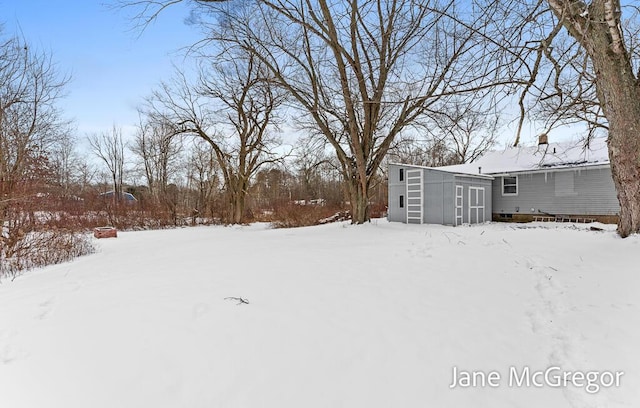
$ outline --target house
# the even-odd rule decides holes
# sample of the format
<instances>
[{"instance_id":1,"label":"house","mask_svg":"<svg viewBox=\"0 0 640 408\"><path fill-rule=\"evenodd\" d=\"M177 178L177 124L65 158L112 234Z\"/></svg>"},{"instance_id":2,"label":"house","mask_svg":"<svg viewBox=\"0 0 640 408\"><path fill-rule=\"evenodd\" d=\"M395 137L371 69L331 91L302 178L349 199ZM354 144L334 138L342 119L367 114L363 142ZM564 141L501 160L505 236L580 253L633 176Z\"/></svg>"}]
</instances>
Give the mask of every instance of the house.
<instances>
[{"instance_id":1,"label":"house","mask_svg":"<svg viewBox=\"0 0 640 408\"><path fill-rule=\"evenodd\" d=\"M121 192L121 198L123 202L128 203L134 203L138 201L136 197L132 194L128 192ZM100 194L99 197L103 199L108 199L113 200L115 197L115 191L111 190Z\"/></svg>"},{"instance_id":2,"label":"house","mask_svg":"<svg viewBox=\"0 0 640 408\"><path fill-rule=\"evenodd\" d=\"M489 152L473 163L433 168L391 163L389 167L389 220L413 223L435 223L449 225L457 225L495 220L531 221L536 220L563 220L616 222L620 210L612 177L605 138L594 138L588 147L575 143L547 143L545 135L537 146L515 147Z\"/></svg>"}]
</instances>

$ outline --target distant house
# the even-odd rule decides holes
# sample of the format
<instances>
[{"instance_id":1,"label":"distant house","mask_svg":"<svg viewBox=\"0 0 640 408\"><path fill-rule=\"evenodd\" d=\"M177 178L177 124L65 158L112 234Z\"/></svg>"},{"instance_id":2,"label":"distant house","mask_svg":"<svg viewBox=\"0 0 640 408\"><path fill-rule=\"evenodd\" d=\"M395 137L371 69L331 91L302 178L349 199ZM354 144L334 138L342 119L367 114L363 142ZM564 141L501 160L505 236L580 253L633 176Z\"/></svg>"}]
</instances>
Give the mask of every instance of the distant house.
<instances>
[{"instance_id":1,"label":"distant house","mask_svg":"<svg viewBox=\"0 0 640 408\"><path fill-rule=\"evenodd\" d=\"M128 203L134 203L138 201L134 195L128 192L122 192L121 195L122 201ZM112 190L100 194L100 198L113 200L115 196L115 192Z\"/></svg>"},{"instance_id":2,"label":"distant house","mask_svg":"<svg viewBox=\"0 0 640 408\"><path fill-rule=\"evenodd\" d=\"M530 221L535 220L564 220L616 222L620 210L612 177L605 138L593 139L588 149L577 143L547 143L544 139L537 146L508 148L503 150L489 152L474 163L432 168L392 163L389 167L389 220L412 223L434 223L452 225L498 220Z\"/></svg>"}]
</instances>

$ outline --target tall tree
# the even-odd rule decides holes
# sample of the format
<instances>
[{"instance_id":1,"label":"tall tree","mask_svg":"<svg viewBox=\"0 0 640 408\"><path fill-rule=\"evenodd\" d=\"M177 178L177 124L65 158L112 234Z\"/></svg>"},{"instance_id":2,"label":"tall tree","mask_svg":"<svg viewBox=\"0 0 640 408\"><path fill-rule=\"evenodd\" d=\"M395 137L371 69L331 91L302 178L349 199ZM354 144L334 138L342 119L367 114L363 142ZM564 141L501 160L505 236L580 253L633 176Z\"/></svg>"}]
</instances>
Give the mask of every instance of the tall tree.
<instances>
[{"instance_id":1,"label":"tall tree","mask_svg":"<svg viewBox=\"0 0 640 408\"><path fill-rule=\"evenodd\" d=\"M440 137L435 137L419 138L415 135L407 135L399 139L390 150L385 160L387 163L403 163L421 166L435 167L459 164L462 162L451 146L447 144L444 138Z\"/></svg>"},{"instance_id":2,"label":"tall tree","mask_svg":"<svg viewBox=\"0 0 640 408\"><path fill-rule=\"evenodd\" d=\"M300 112L299 125L325 139L335 151L350 200L353 223L362 223L369 219L369 191L387 151L398 136L429 110L437 111L450 95L477 92L502 83L506 72L512 72L505 64L511 53L501 46L505 33L489 23L500 15L499 1L483 9L465 2L430 0L353 0L342 2L329 2L325 0L258 0L250 2L224 2L201 0L194 2L202 7L202 16L209 15L213 19L199 19L208 31L208 40L219 44L222 56L231 48L239 48L254 56L269 70L274 81L291 95L295 106ZM145 21L152 19L165 7L174 1L142 1L124 1L131 6L142 6L140 16Z\"/></svg>"},{"instance_id":3,"label":"tall tree","mask_svg":"<svg viewBox=\"0 0 640 408\"><path fill-rule=\"evenodd\" d=\"M215 152L208 143L201 139L197 139L190 150L187 164L188 168L187 176L189 188L197 193L195 200L195 209L194 216L199 215L203 217L214 217L214 212L213 201L218 191L220 182L219 177L220 168L217 162Z\"/></svg>"},{"instance_id":4,"label":"tall tree","mask_svg":"<svg viewBox=\"0 0 640 408\"><path fill-rule=\"evenodd\" d=\"M465 9L463 13L455 2L403 0L399 1L371 0L336 3L327 1L259 0L256 7L217 6L216 11L225 17L211 27L211 37L225 44L240 47L260 59L270 70L278 83L292 95L297 107L304 112L308 123L306 127L327 140L335 150L349 195L353 223L362 223L369 219L369 191L385 156L393 142L401 133L429 110L437 110L451 94L462 94L482 90L502 82L502 48L492 46L490 38L499 36L499 32L490 33L487 17L492 10Z\"/></svg>"},{"instance_id":5,"label":"tall tree","mask_svg":"<svg viewBox=\"0 0 640 408\"><path fill-rule=\"evenodd\" d=\"M62 197L68 199L72 195L73 187L77 185L79 180L78 175L80 172L81 161L76 151L76 139L69 133L63 133L56 141L53 146L49 155L49 159L52 168L56 186L57 193Z\"/></svg>"},{"instance_id":6,"label":"tall tree","mask_svg":"<svg viewBox=\"0 0 640 408\"><path fill-rule=\"evenodd\" d=\"M640 232L640 129L637 122L640 117L640 71L634 71L634 56L637 70L637 50L633 53L630 47L632 39L637 41L637 37L625 35L621 4L619 0L593 0L587 3L569 0L548 0L548 4L559 22L575 40L588 57L590 65L587 69L592 69L596 96L608 125L608 145L613 177L621 209L618 233L623 237Z\"/></svg>"},{"instance_id":7,"label":"tall tree","mask_svg":"<svg viewBox=\"0 0 640 408\"><path fill-rule=\"evenodd\" d=\"M324 141L316 138L307 136L299 138L295 146L295 158L292 163L293 169L297 178L298 188L294 189L292 198L299 200L303 200L322 199L327 200L331 199L332 204L343 201L343 199L340 188L326 188L330 182L332 174L339 187L340 174L335 170L340 166L335 162L337 161L326 148Z\"/></svg>"},{"instance_id":8,"label":"tall tree","mask_svg":"<svg viewBox=\"0 0 640 408\"><path fill-rule=\"evenodd\" d=\"M428 113L428 120L422 126L424 134L428 139L427 156L431 149L437 150L431 154L437 157L438 151L443 148L452 154L451 160L456 164L472 162L494 147L497 141L500 122L500 115L491 109L481 109L482 97L478 97L478 104L472 104L465 100L457 101L453 98L437 112Z\"/></svg>"},{"instance_id":9,"label":"tall tree","mask_svg":"<svg viewBox=\"0 0 640 408\"><path fill-rule=\"evenodd\" d=\"M191 85L183 74L179 73L178 78L171 84L165 83L151 96L147 107L150 115L174 126L174 135L193 135L207 142L215 153L223 180L229 210L225 221L229 223L240 223L244 221L246 199L251 179L261 167L280 159L273 149L277 143L272 131L276 123L276 111L283 101L283 95L273 87L272 78L259 60L252 55L229 53L227 61L219 62L202 69L197 86Z\"/></svg>"},{"instance_id":10,"label":"tall tree","mask_svg":"<svg viewBox=\"0 0 640 408\"><path fill-rule=\"evenodd\" d=\"M102 161L107 168L111 179L114 195L114 201L117 205L122 200L125 156L125 145L122 136L122 131L114 125L110 132L103 132L99 134L90 135L87 139L92 151L96 157Z\"/></svg>"},{"instance_id":11,"label":"tall tree","mask_svg":"<svg viewBox=\"0 0 640 408\"><path fill-rule=\"evenodd\" d=\"M174 137L173 129L170 124L141 119L134 137L133 143L129 149L139 158L143 169L150 195L159 202L169 207L168 194L168 188L172 174L176 174L180 165L180 159L183 149L179 139Z\"/></svg>"},{"instance_id":12,"label":"tall tree","mask_svg":"<svg viewBox=\"0 0 640 408\"><path fill-rule=\"evenodd\" d=\"M62 96L63 89L68 79L58 73L50 55L30 49L26 43L15 37L5 38L0 37L0 225L3 225L10 209L30 198L19 192L26 193L25 183L37 181L34 177L41 172L37 170L46 164L46 159L55 141L68 130L68 123L63 120L56 105Z\"/></svg>"}]
</instances>

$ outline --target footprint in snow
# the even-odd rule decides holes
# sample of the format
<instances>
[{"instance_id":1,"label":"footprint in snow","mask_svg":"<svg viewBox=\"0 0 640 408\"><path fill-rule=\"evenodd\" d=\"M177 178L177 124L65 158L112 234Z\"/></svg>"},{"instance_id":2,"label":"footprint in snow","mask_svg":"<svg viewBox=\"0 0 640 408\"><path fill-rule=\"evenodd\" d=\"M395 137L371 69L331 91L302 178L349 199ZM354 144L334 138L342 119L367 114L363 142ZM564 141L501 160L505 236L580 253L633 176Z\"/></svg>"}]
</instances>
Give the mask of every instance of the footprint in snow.
<instances>
[{"instance_id":1,"label":"footprint in snow","mask_svg":"<svg viewBox=\"0 0 640 408\"><path fill-rule=\"evenodd\" d=\"M193 310L192 313L194 318L196 319L200 318L206 314L209 310L209 306L207 304L203 303L198 303L193 306Z\"/></svg>"},{"instance_id":2,"label":"footprint in snow","mask_svg":"<svg viewBox=\"0 0 640 408\"><path fill-rule=\"evenodd\" d=\"M0 331L0 365L6 365L26 357L29 355L25 351L11 344L11 342L13 335L7 332Z\"/></svg>"},{"instance_id":3,"label":"footprint in snow","mask_svg":"<svg viewBox=\"0 0 640 408\"><path fill-rule=\"evenodd\" d=\"M49 317L53 313L55 304L55 299L56 298L52 297L40 303L37 307L35 318L39 320L43 320Z\"/></svg>"}]
</instances>

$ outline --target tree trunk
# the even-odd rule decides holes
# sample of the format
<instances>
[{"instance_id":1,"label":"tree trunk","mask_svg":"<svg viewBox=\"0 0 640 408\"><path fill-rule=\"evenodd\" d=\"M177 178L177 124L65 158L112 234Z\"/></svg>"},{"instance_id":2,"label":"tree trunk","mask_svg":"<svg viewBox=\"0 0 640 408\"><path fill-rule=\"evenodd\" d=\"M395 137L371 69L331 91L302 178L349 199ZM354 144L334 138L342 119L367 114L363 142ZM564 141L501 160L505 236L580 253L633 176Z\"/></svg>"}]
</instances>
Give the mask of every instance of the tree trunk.
<instances>
[{"instance_id":1,"label":"tree trunk","mask_svg":"<svg viewBox=\"0 0 640 408\"><path fill-rule=\"evenodd\" d=\"M615 185L620 206L620 217L618 225L618 233L623 237L640 232L640 127L638 121L640 117L640 87L637 80L633 76L630 64L623 66L616 61L598 57L594 57L597 73L596 83L600 100L609 123L609 132L608 147L613 179ZM600 59L606 60L596 62Z\"/></svg>"},{"instance_id":2,"label":"tree trunk","mask_svg":"<svg viewBox=\"0 0 640 408\"><path fill-rule=\"evenodd\" d=\"M634 75L629 54L625 47L621 30L619 12L620 6L619 1L607 0L594 0L589 7L583 8L565 0L549 0L549 4L567 30L582 46L588 54L593 64L596 76L595 82L598 98L609 124L608 146L612 175L621 209L618 230L619 235L623 237L640 232L640 124L640 80ZM603 23L593 25L590 21L598 21Z\"/></svg>"},{"instance_id":3,"label":"tree trunk","mask_svg":"<svg viewBox=\"0 0 640 408\"><path fill-rule=\"evenodd\" d=\"M607 25L603 24L598 28L594 28L588 31L591 35L584 40L590 43L587 47L596 72L596 87L599 100L609 124L608 146L612 175L621 209L618 226L618 234L623 237L640 232L640 127L638 121L640 117L640 84L634 74L628 53L613 42L610 29ZM607 17L603 6L601 10L603 20Z\"/></svg>"},{"instance_id":4,"label":"tree trunk","mask_svg":"<svg viewBox=\"0 0 640 408\"><path fill-rule=\"evenodd\" d=\"M352 224L362 224L370 220L368 201L368 196L361 194L357 194L351 197L351 204Z\"/></svg>"},{"instance_id":5,"label":"tree trunk","mask_svg":"<svg viewBox=\"0 0 640 408\"><path fill-rule=\"evenodd\" d=\"M350 203L352 222L352 224L362 224L370 220L369 203L369 195L368 182L359 180L357 177L352 177L348 182L348 188Z\"/></svg>"},{"instance_id":6,"label":"tree trunk","mask_svg":"<svg viewBox=\"0 0 640 408\"><path fill-rule=\"evenodd\" d=\"M246 196L248 181L238 180L234 180L230 184L228 193L229 195L228 199L229 205L229 217L228 222L231 224L241 224L244 220L244 215Z\"/></svg>"},{"instance_id":7,"label":"tree trunk","mask_svg":"<svg viewBox=\"0 0 640 408\"><path fill-rule=\"evenodd\" d=\"M244 220L244 193L241 191L235 193L232 202L231 211L232 209L232 224L241 224Z\"/></svg>"},{"instance_id":8,"label":"tree trunk","mask_svg":"<svg viewBox=\"0 0 640 408\"><path fill-rule=\"evenodd\" d=\"M612 173L617 192L618 199L621 207L618 228L618 232L621 237L626 237L631 234L640 232L640 149L639 145L640 137L638 130L634 131L629 129L628 133L634 135L635 140L627 138L623 135L616 137L612 137L613 133L610 128L609 151L612 165ZM626 119L627 122L632 122L632 119ZM635 117L640 117L640 113L637 113Z\"/></svg>"}]
</instances>

